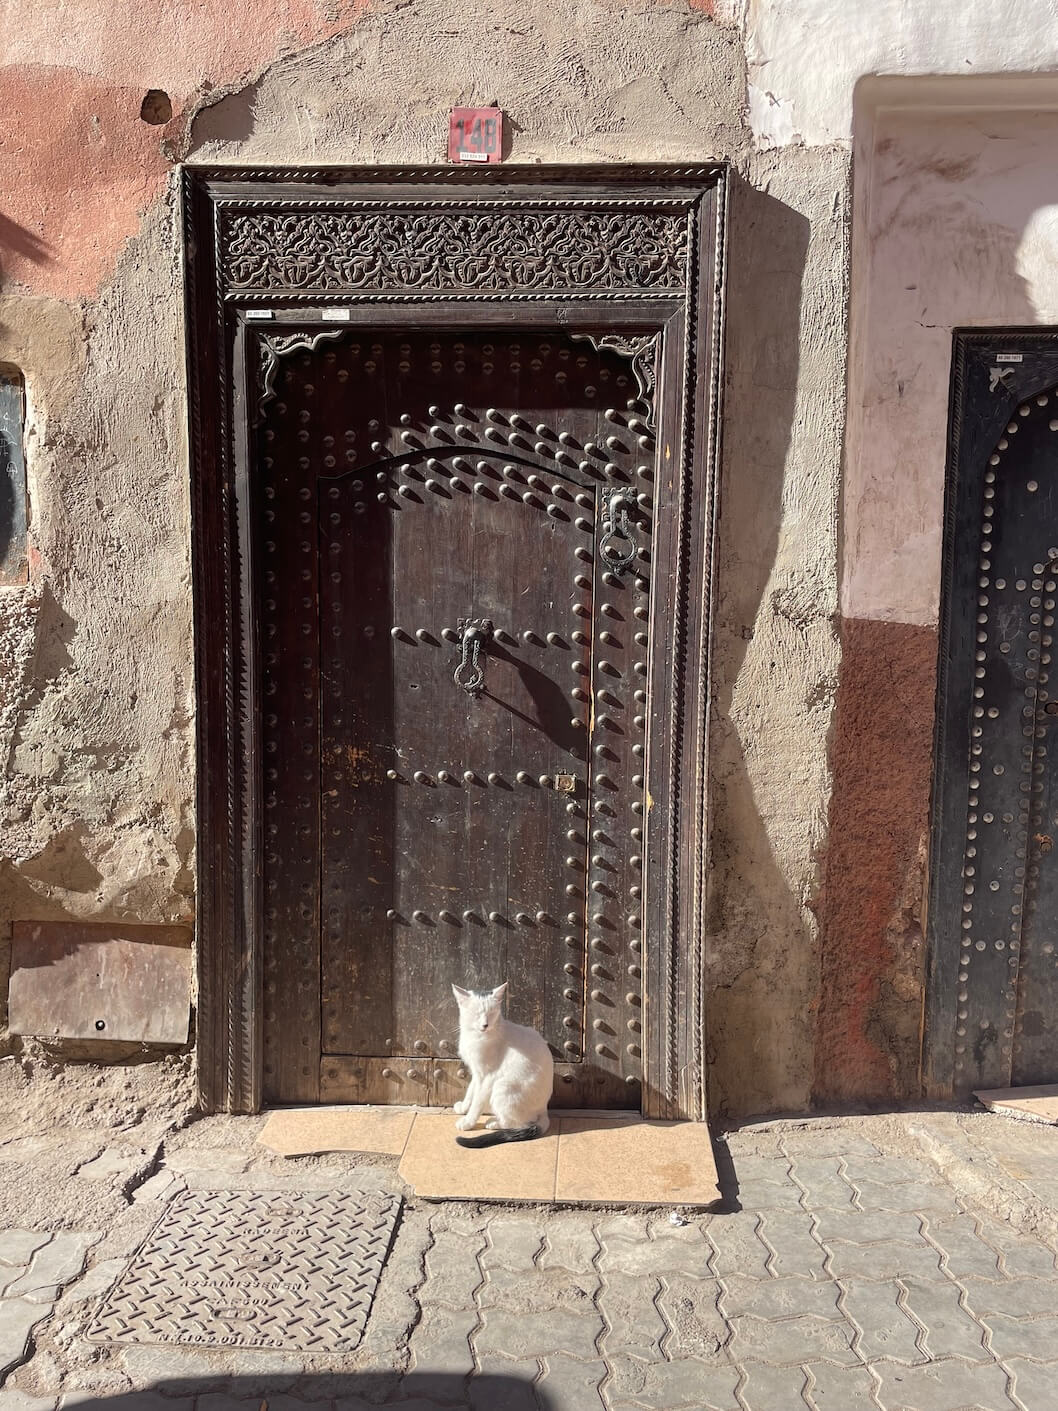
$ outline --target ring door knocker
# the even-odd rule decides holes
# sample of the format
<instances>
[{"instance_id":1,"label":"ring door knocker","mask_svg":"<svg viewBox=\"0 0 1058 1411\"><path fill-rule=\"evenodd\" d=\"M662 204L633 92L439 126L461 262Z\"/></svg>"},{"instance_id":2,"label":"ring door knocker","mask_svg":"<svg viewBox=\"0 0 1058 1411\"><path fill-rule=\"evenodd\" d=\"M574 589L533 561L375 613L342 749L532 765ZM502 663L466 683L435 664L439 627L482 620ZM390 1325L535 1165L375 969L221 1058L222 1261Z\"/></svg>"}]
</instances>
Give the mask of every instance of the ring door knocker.
<instances>
[{"instance_id":1,"label":"ring door knocker","mask_svg":"<svg viewBox=\"0 0 1058 1411\"><path fill-rule=\"evenodd\" d=\"M629 518L629 510L634 504L633 492L623 487L616 487L607 491L604 497L602 522L603 532L599 545L600 557L610 571L620 574L630 567L636 557L636 547ZM626 548L620 548L621 540L626 544Z\"/></svg>"},{"instance_id":2,"label":"ring door knocker","mask_svg":"<svg viewBox=\"0 0 1058 1411\"><path fill-rule=\"evenodd\" d=\"M494 627L490 619L460 619L458 623L460 646L460 659L453 674L453 680L471 696L478 696L484 688L484 668L481 658L481 648L492 636Z\"/></svg>"}]
</instances>

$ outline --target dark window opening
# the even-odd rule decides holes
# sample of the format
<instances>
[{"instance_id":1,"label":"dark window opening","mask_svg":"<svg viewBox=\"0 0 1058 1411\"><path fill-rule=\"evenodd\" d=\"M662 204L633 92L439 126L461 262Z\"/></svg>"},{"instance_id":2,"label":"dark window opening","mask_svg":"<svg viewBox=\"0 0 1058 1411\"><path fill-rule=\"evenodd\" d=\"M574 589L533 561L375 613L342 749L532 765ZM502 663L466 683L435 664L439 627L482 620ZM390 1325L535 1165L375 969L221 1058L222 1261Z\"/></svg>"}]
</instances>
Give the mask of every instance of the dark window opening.
<instances>
[{"instance_id":1,"label":"dark window opening","mask_svg":"<svg viewBox=\"0 0 1058 1411\"><path fill-rule=\"evenodd\" d=\"M0 584L20 584L28 580L26 478L23 444L25 397L22 373L12 365L0 363Z\"/></svg>"}]
</instances>

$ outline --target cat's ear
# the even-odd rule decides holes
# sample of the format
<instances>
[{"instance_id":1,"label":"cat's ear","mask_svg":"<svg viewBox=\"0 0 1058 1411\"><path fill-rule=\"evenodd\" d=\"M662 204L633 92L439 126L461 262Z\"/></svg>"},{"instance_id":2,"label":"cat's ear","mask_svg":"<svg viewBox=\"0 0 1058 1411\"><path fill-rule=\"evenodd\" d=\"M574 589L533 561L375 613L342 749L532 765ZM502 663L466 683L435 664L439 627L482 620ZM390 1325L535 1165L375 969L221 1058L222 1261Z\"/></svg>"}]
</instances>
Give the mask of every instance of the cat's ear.
<instances>
[{"instance_id":1,"label":"cat's ear","mask_svg":"<svg viewBox=\"0 0 1058 1411\"><path fill-rule=\"evenodd\" d=\"M453 983L451 987L455 998L458 1004L462 1005L471 998L471 992L461 988Z\"/></svg>"},{"instance_id":2,"label":"cat's ear","mask_svg":"<svg viewBox=\"0 0 1058 1411\"><path fill-rule=\"evenodd\" d=\"M494 989L491 993L491 998L497 1001L502 1001L508 987L508 982L505 982Z\"/></svg>"}]
</instances>

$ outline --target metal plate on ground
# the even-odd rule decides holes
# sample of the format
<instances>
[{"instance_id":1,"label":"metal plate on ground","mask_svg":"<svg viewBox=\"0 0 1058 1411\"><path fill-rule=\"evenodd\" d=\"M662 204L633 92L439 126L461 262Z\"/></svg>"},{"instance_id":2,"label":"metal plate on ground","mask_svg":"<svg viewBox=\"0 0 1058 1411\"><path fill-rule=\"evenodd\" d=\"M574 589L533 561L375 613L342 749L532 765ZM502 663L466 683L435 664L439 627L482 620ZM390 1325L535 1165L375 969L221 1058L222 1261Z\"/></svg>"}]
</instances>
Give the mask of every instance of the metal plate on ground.
<instances>
[{"instance_id":1,"label":"metal plate on ground","mask_svg":"<svg viewBox=\"0 0 1058 1411\"><path fill-rule=\"evenodd\" d=\"M400 1210L401 1197L380 1193L288 1193L267 1192L187 1192L173 1202L99 1307L86 1335L91 1341L251 1347L322 1353L350 1351L360 1343Z\"/></svg>"}]
</instances>

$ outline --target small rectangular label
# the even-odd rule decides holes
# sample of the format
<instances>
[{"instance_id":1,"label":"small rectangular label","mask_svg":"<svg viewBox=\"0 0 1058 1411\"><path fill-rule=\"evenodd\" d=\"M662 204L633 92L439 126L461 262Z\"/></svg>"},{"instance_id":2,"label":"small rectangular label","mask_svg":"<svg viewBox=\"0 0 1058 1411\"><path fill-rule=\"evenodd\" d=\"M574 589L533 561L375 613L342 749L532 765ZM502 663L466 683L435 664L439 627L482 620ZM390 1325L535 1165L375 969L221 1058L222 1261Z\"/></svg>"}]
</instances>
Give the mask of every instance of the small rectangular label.
<instances>
[{"instance_id":1,"label":"small rectangular label","mask_svg":"<svg viewBox=\"0 0 1058 1411\"><path fill-rule=\"evenodd\" d=\"M554 787L557 792L564 793L571 793L575 791L576 781L574 775L564 774L556 774L554 777Z\"/></svg>"},{"instance_id":2,"label":"small rectangular label","mask_svg":"<svg viewBox=\"0 0 1058 1411\"><path fill-rule=\"evenodd\" d=\"M995 359L996 363L1007 363L1020 364L1023 360L1023 354L1019 353L997 353Z\"/></svg>"},{"instance_id":3,"label":"small rectangular label","mask_svg":"<svg viewBox=\"0 0 1058 1411\"><path fill-rule=\"evenodd\" d=\"M457 162L465 161L491 163L502 161L503 112L499 108L489 107L485 108L455 108L450 112L448 155L450 161Z\"/></svg>"},{"instance_id":4,"label":"small rectangular label","mask_svg":"<svg viewBox=\"0 0 1058 1411\"><path fill-rule=\"evenodd\" d=\"M351 311L347 308L326 308L321 311L321 317L323 321L336 322L348 322L351 317Z\"/></svg>"},{"instance_id":5,"label":"small rectangular label","mask_svg":"<svg viewBox=\"0 0 1058 1411\"><path fill-rule=\"evenodd\" d=\"M268 321L274 319L274 314L272 310L249 309L245 313L245 317L247 321Z\"/></svg>"}]
</instances>

